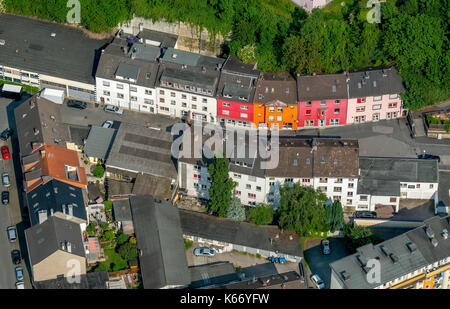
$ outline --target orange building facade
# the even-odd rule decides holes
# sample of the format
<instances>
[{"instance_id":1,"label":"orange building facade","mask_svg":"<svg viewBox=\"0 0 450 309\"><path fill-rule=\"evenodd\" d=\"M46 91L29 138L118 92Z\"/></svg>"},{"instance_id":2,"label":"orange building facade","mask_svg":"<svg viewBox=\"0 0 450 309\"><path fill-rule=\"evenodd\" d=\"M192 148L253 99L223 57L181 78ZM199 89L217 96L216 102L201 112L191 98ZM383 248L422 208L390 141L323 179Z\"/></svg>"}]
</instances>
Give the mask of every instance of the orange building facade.
<instances>
[{"instance_id":1,"label":"orange building facade","mask_svg":"<svg viewBox=\"0 0 450 309\"><path fill-rule=\"evenodd\" d=\"M259 78L256 87L255 95L253 101L253 126L256 128L281 129L297 129L298 125L298 113L297 90L296 82L289 74L280 74L276 75L266 74Z\"/></svg>"}]
</instances>

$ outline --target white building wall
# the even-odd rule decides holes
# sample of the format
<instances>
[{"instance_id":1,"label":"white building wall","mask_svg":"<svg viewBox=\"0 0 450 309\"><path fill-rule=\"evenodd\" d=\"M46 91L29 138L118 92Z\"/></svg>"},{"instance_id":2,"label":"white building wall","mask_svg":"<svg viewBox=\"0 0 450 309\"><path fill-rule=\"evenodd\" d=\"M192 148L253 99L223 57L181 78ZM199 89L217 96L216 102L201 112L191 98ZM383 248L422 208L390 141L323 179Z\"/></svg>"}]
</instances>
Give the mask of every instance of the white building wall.
<instances>
[{"instance_id":1,"label":"white building wall","mask_svg":"<svg viewBox=\"0 0 450 309\"><path fill-rule=\"evenodd\" d=\"M438 183L413 183L401 182L400 187L401 197L408 199L433 199L438 190Z\"/></svg>"},{"instance_id":2,"label":"white building wall","mask_svg":"<svg viewBox=\"0 0 450 309\"><path fill-rule=\"evenodd\" d=\"M157 96L156 104L158 112L159 113L170 116L180 118L188 115L189 111L196 115L193 119L202 121L201 120L214 123L217 122L217 102L216 98L197 94L194 94L177 90L158 87L156 89L156 98Z\"/></svg>"},{"instance_id":3,"label":"white building wall","mask_svg":"<svg viewBox=\"0 0 450 309\"><path fill-rule=\"evenodd\" d=\"M144 87L130 83L126 80L120 81L105 79L97 77L96 80L96 98L97 102L103 102L103 103L121 107L121 108L133 110L141 112L156 112L155 106L156 98L156 89ZM123 98L119 98L118 94L123 95Z\"/></svg>"}]
</instances>

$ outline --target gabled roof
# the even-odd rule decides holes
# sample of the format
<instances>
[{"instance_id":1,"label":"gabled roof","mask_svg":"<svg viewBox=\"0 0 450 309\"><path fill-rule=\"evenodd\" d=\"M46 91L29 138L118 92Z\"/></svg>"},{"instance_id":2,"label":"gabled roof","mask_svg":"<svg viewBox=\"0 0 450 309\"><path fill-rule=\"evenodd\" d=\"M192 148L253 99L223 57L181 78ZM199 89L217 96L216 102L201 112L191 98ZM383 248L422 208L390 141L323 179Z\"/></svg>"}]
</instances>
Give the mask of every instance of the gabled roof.
<instances>
[{"instance_id":1,"label":"gabled roof","mask_svg":"<svg viewBox=\"0 0 450 309\"><path fill-rule=\"evenodd\" d=\"M297 105L297 85L295 80L287 72L283 72L285 73L273 75L275 74L266 73L259 78L256 85L256 89L253 101L254 104L264 104L275 100L279 100L284 102L289 105Z\"/></svg>"},{"instance_id":2,"label":"gabled roof","mask_svg":"<svg viewBox=\"0 0 450 309\"><path fill-rule=\"evenodd\" d=\"M236 57L234 56L229 56L225 62L223 66L222 72L241 75L242 76L246 76L250 77L255 78L257 79L261 73L261 71L256 69L256 64L245 64Z\"/></svg>"},{"instance_id":3,"label":"gabled roof","mask_svg":"<svg viewBox=\"0 0 450 309\"><path fill-rule=\"evenodd\" d=\"M178 208L167 202L155 199L150 196L131 196L130 201L133 219L134 228L136 236L138 249L140 250L139 259L144 288L149 289L155 289L162 288L166 286L186 286L191 282L188 270L178 212Z\"/></svg>"},{"instance_id":4,"label":"gabled roof","mask_svg":"<svg viewBox=\"0 0 450 309\"><path fill-rule=\"evenodd\" d=\"M298 96L298 101L311 101L316 100L339 99L347 99L348 97L347 91L346 76L345 74L330 74L328 75L297 76L297 80Z\"/></svg>"},{"instance_id":5,"label":"gabled roof","mask_svg":"<svg viewBox=\"0 0 450 309\"><path fill-rule=\"evenodd\" d=\"M300 239L296 234L280 230L277 226L259 226L252 224L213 216L202 213L194 212L180 209L181 228L184 235L195 236L211 240L215 240L232 244L245 246L252 248L266 250L283 254L299 257L303 256Z\"/></svg>"},{"instance_id":6,"label":"gabled roof","mask_svg":"<svg viewBox=\"0 0 450 309\"><path fill-rule=\"evenodd\" d=\"M44 184L41 185L29 193L27 193L27 200L28 202L31 225L39 224L39 212L44 211L46 212L46 216L49 217L54 213L59 212L66 214L70 214L74 217L84 220L87 220L85 205L82 190L79 188L54 179Z\"/></svg>"},{"instance_id":7,"label":"gabled roof","mask_svg":"<svg viewBox=\"0 0 450 309\"><path fill-rule=\"evenodd\" d=\"M128 198L124 199L116 200L113 201L113 207L114 217L115 221L132 221L132 216L131 211L130 202Z\"/></svg>"},{"instance_id":8,"label":"gabled roof","mask_svg":"<svg viewBox=\"0 0 450 309\"><path fill-rule=\"evenodd\" d=\"M443 234L444 228L448 232L450 228L450 217L440 217L436 216L424 221L424 226L419 227L393 238L376 245L369 244L362 247L358 248L356 253L334 262L330 264L331 269L336 273L339 281L343 284L344 288L353 289L362 289L373 288L409 274L440 261L450 256L450 238L444 239ZM362 266L367 263L370 259L376 259L380 262L381 276L381 283L369 283L367 280L367 275Z\"/></svg>"},{"instance_id":9,"label":"gabled roof","mask_svg":"<svg viewBox=\"0 0 450 309\"><path fill-rule=\"evenodd\" d=\"M377 96L391 94L399 94L405 91L402 80L396 69L392 67L393 68L385 69L369 70L349 73L349 98L358 98L372 96Z\"/></svg>"},{"instance_id":10,"label":"gabled roof","mask_svg":"<svg viewBox=\"0 0 450 309\"><path fill-rule=\"evenodd\" d=\"M98 289L107 289L107 283L109 280L109 276L107 271L102 271L98 272L91 272L84 274L80 275L80 283L75 282L70 284L67 279L62 277L54 279L47 280L34 282L36 289Z\"/></svg>"},{"instance_id":11,"label":"gabled roof","mask_svg":"<svg viewBox=\"0 0 450 309\"><path fill-rule=\"evenodd\" d=\"M77 256L85 257L84 247L82 242L80 226L79 224L53 216L51 216L44 222L25 230L26 241L31 265L36 265L54 253L60 250L64 247L64 251L69 253L68 250L67 244L70 243L70 253Z\"/></svg>"},{"instance_id":12,"label":"gabled roof","mask_svg":"<svg viewBox=\"0 0 450 309\"><path fill-rule=\"evenodd\" d=\"M42 144L66 146L66 142L69 141L69 133L67 125L62 122L60 110L60 105L54 103L38 95L34 95L34 96L25 101L14 109L14 113L21 156L27 156L33 152L32 144Z\"/></svg>"}]
</instances>

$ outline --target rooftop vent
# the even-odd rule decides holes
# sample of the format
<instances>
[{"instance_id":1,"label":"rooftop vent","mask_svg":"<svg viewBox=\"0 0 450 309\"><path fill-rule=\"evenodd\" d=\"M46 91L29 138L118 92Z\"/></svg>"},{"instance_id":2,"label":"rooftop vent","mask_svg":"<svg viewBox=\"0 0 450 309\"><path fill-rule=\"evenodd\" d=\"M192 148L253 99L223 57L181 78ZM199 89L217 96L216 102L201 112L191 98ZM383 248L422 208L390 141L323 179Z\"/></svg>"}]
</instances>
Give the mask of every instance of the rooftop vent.
<instances>
[{"instance_id":1,"label":"rooftop vent","mask_svg":"<svg viewBox=\"0 0 450 309\"><path fill-rule=\"evenodd\" d=\"M0 46L4 46L6 43L6 41L2 39L0 41Z\"/></svg>"},{"instance_id":2,"label":"rooftop vent","mask_svg":"<svg viewBox=\"0 0 450 309\"><path fill-rule=\"evenodd\" d=\"M431 245L432 243L433 247L437 247L438 243L439 242L435 239L437 238L431 238Z\"/></svg>"},{"instance_id":3,"label":"rooftop vent","mask_svg":"<svg viewBox=\"0 0 450 309\"><path fill-rule=\"evenodd\" d=\"M341 276L344 281L348 280L349 278L350 280L350 275L351 274L347 273L345 270L341 272Z\"/></svg>"},{"instance_id":4,"label":"rooftop vent","mask_svg":"<svg viewBox=\"0 0 450 309\"><path fill-rule=\"evenodd\" d=\"M392 261L394 264L398 262L399 260L399 258L393 253L392 252L389 256Z\"/></svg>"},{"instance_id":5,"label":"rooftop vent","mask_svg":"<svg viewBox=\"0 0 450 309\"><path fill-rule=\"evenodd\" d=\"M426 228L425 226L425 231L428 237L430 238L434 238L435 234L433 230L428 226Z\"/></svg>"},{"instance_id":6,"label":"rooftop vent","mask_svg":"<svg viewBox=\"0 0 450 309\"><path fill-rule=\"evenodd\" d=\"M370 78L370 76L368 71L366 71L365 74L365 78L368 79Z\"/></svg>"},{"instance_id":7,"label":"rooftop vent","mask_svg":"<svg viewBox=\"0 0 450 309\"><path fill-rule=\"evenodd\" d=\"M358 82L358 88L361 88L362 86L360 82Z\"/></svg>"},{"instance_id":8,"label":"rooftop vent","mask_svg":"<svg viewBox=\"0 0 450 309\"><path fill-rule=\"evenodd\" d=\"M376 87L377 85L376 81L373 81L373 87Z\"/></svg>"},{"instance_id":9,"label":"rooftop vent","mask_svg":"<svg viewBox=\"0 0 450 309\"><path fill-rule=\"evenodd\" d=\"M172 58L175 59L177 58L177 54L175 52L173 55L172 53Z\"/></svg>"},{"instance_id":10,"label":"rooftop vent","mask_svg":"<svg viewBox=\"0 0 450 309\"><path fill-rule=\"evenodd\" d=\"M417 247L414 243L410 242L409 241L406 245L410 252L412 253L412 252L416 251Z\"/></svg>"},{"instance_id":11,"label":"rooftop vent","mask_svg":"<svg viewBox=\"0 0 450 309\"><path fill-rule=\"evenodd\" d=\"M442 234L443 239L447 239L448 237L448 230L447 229L443 229Z\"/></svg>"}]
</instances>

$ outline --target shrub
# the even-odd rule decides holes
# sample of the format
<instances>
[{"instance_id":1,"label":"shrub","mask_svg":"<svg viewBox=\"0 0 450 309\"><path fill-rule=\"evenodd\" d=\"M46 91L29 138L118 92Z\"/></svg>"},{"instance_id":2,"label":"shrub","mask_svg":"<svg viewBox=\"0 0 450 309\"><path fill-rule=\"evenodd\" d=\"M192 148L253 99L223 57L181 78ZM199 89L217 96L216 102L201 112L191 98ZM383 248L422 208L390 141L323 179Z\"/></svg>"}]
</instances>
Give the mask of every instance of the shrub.
<instances>
[{"instance_id":1,"label":"shrub","mask_svg":"<svg viewBox=\"0 0 450 309\"><path fill-rule=\"evenodd\" d=\"M105 207L105 211L108 212L112 210L113 206L113 202L111 200L107 200L103 202L103 203Z\"/></svg>"},{"instance_id":2,"label":"shrub","mask_svg":"<svg viewBox=\"0 0 450 309\"><path fill-rule=\"evenodd\" d=\"M91 223L87 226L86 230L89 236L94 236L96 229L96 224L92 223Z\"/></svg>"},{"instance_id":3,"label":"shrub","mask_svg":"<svg viewBox=\"0 0 450 309\"><path fill-rule=\"evenodd\" d=\"M248 219L251 223L259 225L267 225L273 223L274 211L270 206L262 204L263 205L260 205L255 208L249 210Z\"/></svg>"},{"instance_id":4,"label":"shrub","mask_svg":"<svg viewBox=\"0 0 450 309\"><path fill-rule=\"evenodd\" d=\"M190 249L193 245L193 241L187 240L188 239L183 239L184 243L184 246L185 250L186 250Z\"/></svg>"},{"instance_id":5,"label":"shrub","mask_svg":"<svg viewBox=\"0 0 450 309\"><path fill-rule=\"evenodd\" d=\"M129 242L127 242L119 247L118 252L121 257L128 262L129 261L134 259L138 257L137 245L136 247L136 245Z\"/></svg>"},{"instance_id":6,"label":"shrub","mask_svg":"<svg viewBox=\"0 0 450 309\"><path fill-rule=\"evenodd\" d=\"M116 240L118 245L121 245L127 242L128 242L129 236L127 234L121 233L117 236Z\"/></svg>"},{"instance_id":7,"label":"shrub","mask_svg":"<svg viewBox=\"0 0 450 309\"><path fill-rule=\"evenodd\" d=\"M115 234L114 232L109 230L110 231L105 231L103 235L102 236L102 241L110 241L114 239L115 238Z\"/></svg>"},{"instance_id":8,"label":"shrub","mask_svg":"<svg viewBox=\"0 0 450 309\"><path fill-rule=\"evenodd\" d=\"M104 174L105 171L103 166L99 164L97 164L94 169L93 172L94 176L99 177L97 178L101 178L105 175Z\"/></svg>"}]
</instances>

